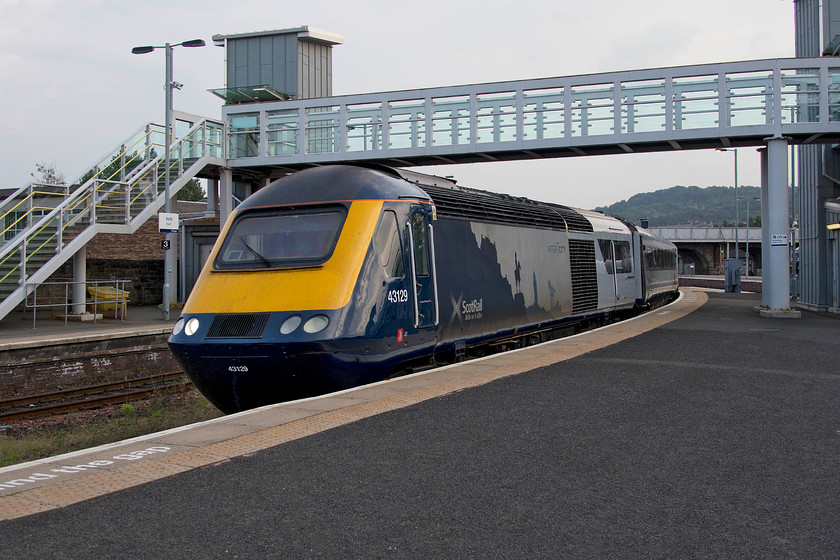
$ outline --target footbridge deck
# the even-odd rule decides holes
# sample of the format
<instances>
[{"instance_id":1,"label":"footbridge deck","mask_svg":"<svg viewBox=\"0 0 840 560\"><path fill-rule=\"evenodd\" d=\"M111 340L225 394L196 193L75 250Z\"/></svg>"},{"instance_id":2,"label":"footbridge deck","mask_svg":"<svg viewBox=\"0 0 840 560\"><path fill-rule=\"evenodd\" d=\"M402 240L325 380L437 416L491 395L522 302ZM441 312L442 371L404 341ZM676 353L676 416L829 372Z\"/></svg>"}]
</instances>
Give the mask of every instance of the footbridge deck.
<instances>
[{"instance_id":1,"label":"footbridge deck","mask_svg":"<svg viewBox=\"0 0 840 560\"><path fill-rule=\"evenodd\" d=\"M803 58L750 61L538 79L229 106L222 111L228 127L230 166L237 167L266 166L296 168L343 161L368 161L400 166L410 166L574 156L764 145L767 138L784 136L792 143L826 143L840 140L840 60L833 58Z\"/></svg>"}]
</instances>

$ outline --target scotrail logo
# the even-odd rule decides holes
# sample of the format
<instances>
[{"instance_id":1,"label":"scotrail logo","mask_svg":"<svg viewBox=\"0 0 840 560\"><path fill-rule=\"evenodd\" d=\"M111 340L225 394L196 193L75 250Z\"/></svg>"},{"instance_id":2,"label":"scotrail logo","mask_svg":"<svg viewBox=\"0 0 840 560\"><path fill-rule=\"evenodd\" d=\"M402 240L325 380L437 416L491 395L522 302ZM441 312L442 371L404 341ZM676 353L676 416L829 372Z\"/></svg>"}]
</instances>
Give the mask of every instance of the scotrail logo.
<instances>
[{"instance_id":1,"label":"scotrail logo","mask_svg":"<svg viewBox=\"0 0 840 560\"><path fill-rule=\"evenodd\" d=\"M483 318L483 298L470 301L464 301L462 292L457 299L453 296L450 297L453 307L453 311L450 320L450 324L454 323L456 318L461 322Z\"/></svg>"}]
</instances>

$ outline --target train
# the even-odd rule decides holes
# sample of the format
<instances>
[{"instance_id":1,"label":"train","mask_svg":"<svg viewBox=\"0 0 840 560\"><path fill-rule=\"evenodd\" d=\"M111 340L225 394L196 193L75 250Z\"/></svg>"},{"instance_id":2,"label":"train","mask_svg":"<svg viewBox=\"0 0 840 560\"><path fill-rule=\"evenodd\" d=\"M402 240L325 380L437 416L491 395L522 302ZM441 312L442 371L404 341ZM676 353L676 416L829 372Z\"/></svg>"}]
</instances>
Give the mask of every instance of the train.
<instances>
[{"instance_id":1,"label":"train","mask_svg":"<svg viewBox=\"0 0 840 560\"><path fill-rule=\"evenodd\" d=\"M242 201L227 221L169 337L170 350L194 384L217 408L226 413L328 393L491 352L541 342L666 303L678 294L677 249L673 244L619 218L600 213L460 186L454 180L381 165L347 165L316 166L282 177Z\"/></svg>"}]
</instances>

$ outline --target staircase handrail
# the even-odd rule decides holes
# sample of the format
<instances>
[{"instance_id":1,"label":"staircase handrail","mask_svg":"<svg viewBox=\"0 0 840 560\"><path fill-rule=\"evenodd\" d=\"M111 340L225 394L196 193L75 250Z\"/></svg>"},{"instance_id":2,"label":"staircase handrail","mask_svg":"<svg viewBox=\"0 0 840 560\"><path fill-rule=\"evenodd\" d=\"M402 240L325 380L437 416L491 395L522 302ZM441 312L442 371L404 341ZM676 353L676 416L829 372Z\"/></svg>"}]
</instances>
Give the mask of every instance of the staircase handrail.
<instances>
[{"instance_id":1,"label":"staircase handrail","mask_svg":"<svg viewBox=\"0 0 840 560\"><path fill-rule=\"evenodd\" d=\"M84 185L88 180L97 178L99 174L107 170L113 162L129 153L138 146L141 142L146 141L146 147L143 151L153 146L157 146L162 147L165 140L165 126L153 122L149 122L141 126L137 129L115 148L111 150L102 156L79 177L70 184L78 188ZM92 170L96 170L94 175L83 181ZM115 172L124 169L125 165L121 165L115 169ZM153 136L159 136L163 139L158 141L153 140ZM110 176L105 179L111 179L114 177Z\"/></svg>"},{"instance_id":2,"label":"staircase handrail","mask_svg":"<svg viewBox=\"0 0 840 560\"><path fill-rule=\"evenodd\" d=\"M95 179L110 168L113 163L119 159L121 164L112 171L106 179L113 179L116 174L122 174L121 179L126 179L134 174L134 169L129 169L129 173L125 175L125 169L140 156L152 151L155 146L162 147L165 140L165 130L163 126L148 122L137 129L114 149L102 156L78 178L74 181L65 185L49 185L63 188L66 192L55 195L62 196L67 196L90 180ZM2 236L15 225L30 214L32 208L28 208L24 215L15 219L12 224L7 224L7 217L10 213L15 212L24 204L33 199L37 194L49 196L53 194L34 190L40 186L49 184L41 182L32 182L19 188L0 202L0 223L4 224ZM125 156L129 154L145 141L145 149L136 152L134 156L126 160ZM154 140L153 135L161 135L163 140L159 142ZM84 178L93 172L89 179Z\"/></svg>"},{"instance_id":3,"label":"staircase handrail","mask_svg":"<svg viewBox=\"0 0 840 560\"><path fill-rule=\"evenodd\" d=\"M61 197L65 197L69 196L70 185L64 185L41 182L32 182L21 188L4 200L2 205L10 206L7 211L0 216L0 227L4 227L0 233L0 239L4 239L7 233L11 230L18 230L17 236L26 229L16 227L23 221L27 220L30 213L34 210L44 210L48 208L41 206L37 207L31 204L26 206L22 215L11 221L6 219L9 214L17 212L21 207L34 199L35 195L41 195L46 198L54 196ZM51 192L42 189L54 189L59 192ZM20 198L16 198L27 191L31 191ZM14 240L12 239L2 241L2 244Z\"/></svg>"},{"instance_id":4,"label":"staircase handrail","mask_svg":"<svg viewBox=\"0 0 840 560\"><path fill-rule=\"evenodd\" d=\"M22 257L19 269L21 278L25 280L26 246L29 239L39 234L57 220L57 231L49 240L57 236L56 255L62 252L62 234L64 229L73 224L86 215L90 215L90 227L96 225L96 206L98 186L106 182L117 186L124 185L128 194L132 185L139 182L149 171L159 165L164 158L164 153L157 156L132 175L131 181L112 181L92 177L80 186L51 211L20 235L0 249L0 264L8 260L13 252L21 251ZM220 122L210 119L202 119L191 128L185 135L174 142L170 151L176 156L170 158L170 171L176 163L182 173L183 156L182 147L200 130L205 131L200 142L190 147L187 153L196 147L202 147L205 156L209 153L206 130L207 123L211 123L221 127ZM163 174L159 173L146 189L153 185L157 186ZM64 224L61 217L65 211L69 211L71 219ZM165 195L161 192L156 192L149 204ZM13 269L0 279L0 284L11 276L15 269ZM32 254L37 253L49 242L45 240ZM83 208L78 210L79 204L84 204ZM129 215L127 222L132 221ZM219 145L219 151L223 146Z\"/></svg>"}]
</instances>

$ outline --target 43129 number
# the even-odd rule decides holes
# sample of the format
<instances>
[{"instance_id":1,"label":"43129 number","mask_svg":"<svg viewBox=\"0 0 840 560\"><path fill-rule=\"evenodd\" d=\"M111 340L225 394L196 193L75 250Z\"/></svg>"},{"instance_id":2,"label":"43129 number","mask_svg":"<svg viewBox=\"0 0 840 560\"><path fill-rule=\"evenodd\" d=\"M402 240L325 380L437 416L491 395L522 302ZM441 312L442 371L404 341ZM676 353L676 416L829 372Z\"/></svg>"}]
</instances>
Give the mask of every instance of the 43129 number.
<instances>
[{"instance_id":1,"label":"43129 number","mask_svg":"<svg viewBox=\"0 0 840 560\"><path fill-rule=\"evenodd\" d=\"M402 303L408 301L408 289L402 289L400 290L390 290L387 295L388 301L392 303Z\"/></svg>"}]
</instances>

